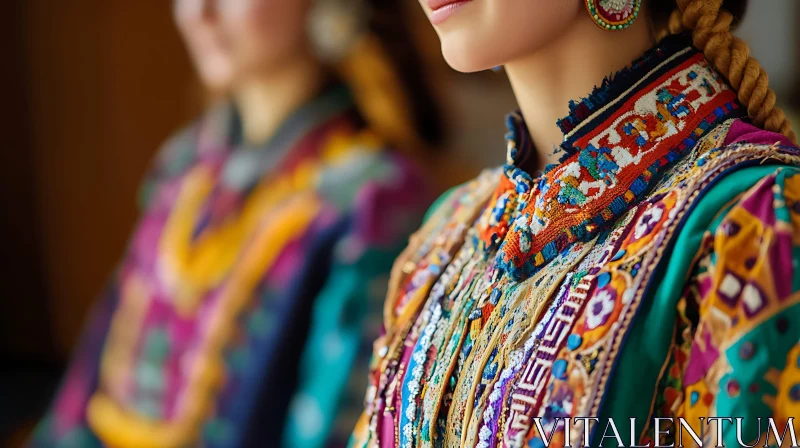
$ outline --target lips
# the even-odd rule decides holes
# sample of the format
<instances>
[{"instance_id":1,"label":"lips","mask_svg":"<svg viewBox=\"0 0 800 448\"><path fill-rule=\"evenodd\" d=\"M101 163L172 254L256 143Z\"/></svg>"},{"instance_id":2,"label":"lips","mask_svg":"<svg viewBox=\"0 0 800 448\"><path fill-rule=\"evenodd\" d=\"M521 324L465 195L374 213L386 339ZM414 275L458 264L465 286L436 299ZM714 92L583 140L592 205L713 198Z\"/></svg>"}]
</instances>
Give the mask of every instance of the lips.
<instances>
[{"instance_id":1,"label":"lips","mask_svg":"<svg viewBox=\"0 0 800 448\"><path fill-rule=\"evenodd\" d=\"M428 6L433 12L446 6L464 2L464 0L425 0Z\"/></svg>"}]
</instances>

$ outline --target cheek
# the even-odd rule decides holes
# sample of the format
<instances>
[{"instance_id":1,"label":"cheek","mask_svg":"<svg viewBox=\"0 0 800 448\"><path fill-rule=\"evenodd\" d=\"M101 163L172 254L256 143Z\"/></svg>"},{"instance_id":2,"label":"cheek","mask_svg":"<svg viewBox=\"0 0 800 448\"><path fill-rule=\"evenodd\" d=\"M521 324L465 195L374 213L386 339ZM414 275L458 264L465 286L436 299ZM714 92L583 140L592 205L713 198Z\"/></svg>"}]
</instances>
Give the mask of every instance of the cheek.
<instances>
[{"instance_id":1,"label":"cheek","mask_svg":"<svg viewBox=\"0 0 800 448\"><path fill-rule=\"evenodd\" d=\"M442 49L444 57L453 68L460 71L469 72L484 70L507 63L536 51L553 39L570 26L580 12L583 4L583 0L475 0L474 8L462 17L451 17L452 23L446 23L437 30L442 41Z\"/></svg>"},{"instance_id":2,"label":"cheek","mask_svg":"<svg viewBox=\"0 0 800 448\"><path fill-rule=\"evenodd\" d=\"M305 39L306 12L302 6L303 1L267 0L236 0L234 1L249 3L251 7L231 11L222 22L223 34L232 56L243 71L277 63L288 55L301 50L301 46Z\"/></svg>"},{"instance_id":3,"label":"cheek","mask_svg":"<svg viewBox=\"0 0 800 448\"><path fill-rule=\"evenodd\" d=\"M178 28L200 78L206 86L214 90L226 90L232 82L234 71L229 55L213 28L198 21L190 20L184 21L177 17Z\"/></svg>"}]
</instances>

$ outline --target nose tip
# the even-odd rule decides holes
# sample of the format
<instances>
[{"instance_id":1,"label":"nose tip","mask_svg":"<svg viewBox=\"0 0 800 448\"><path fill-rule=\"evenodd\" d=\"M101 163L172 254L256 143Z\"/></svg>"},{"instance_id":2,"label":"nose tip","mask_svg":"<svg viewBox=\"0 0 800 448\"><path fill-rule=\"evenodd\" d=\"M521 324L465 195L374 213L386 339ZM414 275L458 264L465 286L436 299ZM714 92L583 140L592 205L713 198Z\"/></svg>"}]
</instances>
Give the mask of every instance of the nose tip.
<instances>
[{"instance_id":1,"label":"nose tip","mask_svg":"<svg viewBox=\"0 0 800 448\"><path fill-rule=\"evenodd\" d=\"M217 15L218 0L175 0L176 9L181 17L191 20L210 21L215 19Z\"/></svg>"},{"instance_id":2,"label":"nose tip","mask_svg":"<svg viewBox=\"0 0 800 448\"><path fill-rule=\"evenodd\" d=\"M199 13L199 17L203 20L207 21L211 21L215 19L217 10L217 0L197 0L201 3Z\"/></svg>"}]
</instances>

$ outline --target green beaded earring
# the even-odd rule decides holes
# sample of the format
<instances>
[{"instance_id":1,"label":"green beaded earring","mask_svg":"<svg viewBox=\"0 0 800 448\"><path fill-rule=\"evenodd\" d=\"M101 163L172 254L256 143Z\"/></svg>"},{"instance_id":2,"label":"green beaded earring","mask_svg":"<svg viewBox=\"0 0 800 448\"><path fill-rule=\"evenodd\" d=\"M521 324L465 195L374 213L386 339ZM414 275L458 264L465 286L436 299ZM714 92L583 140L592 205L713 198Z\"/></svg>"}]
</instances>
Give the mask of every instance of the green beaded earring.
<instances>
[{"instance_id":1,"label":"green beaded earring","mask_svg":"<svg viewBox=\"0 0 800 448\"><path fill-rule=\"evenodd\" d=\"M585 0L587 10L595 23L600 27L606 30L615 31L624 29L631 25L637 18L640 8L642 0Z\"/></svg>"}]
</instances>

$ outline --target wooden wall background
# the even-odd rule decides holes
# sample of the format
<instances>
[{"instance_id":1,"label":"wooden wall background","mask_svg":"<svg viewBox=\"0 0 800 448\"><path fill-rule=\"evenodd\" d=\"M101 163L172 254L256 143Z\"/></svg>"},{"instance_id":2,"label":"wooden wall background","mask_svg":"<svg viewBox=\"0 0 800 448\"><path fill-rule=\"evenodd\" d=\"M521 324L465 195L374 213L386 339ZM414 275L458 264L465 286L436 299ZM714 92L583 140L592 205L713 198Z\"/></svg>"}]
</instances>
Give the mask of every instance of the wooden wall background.
<instances>
[{"instance_id":1,"label":"wooden wall background","mask_svg":"<svg viewBox=\"0 0 800 448\"><path fill-rule=\"evenodd\" d=\"M50 307L55 317L52 327L56 353L67 354L77 336L81 319L120 255L137 213L135 201L138 184L154 152L167 136L192 116L196 109L190 100L195 85L189 64L171 21L171 2L160 0L128 1L86 0L74 2L54 2L50 0L27 0L25 9L26 75L29 94L29 122L32 163L36 185L35 199L42 253L42 267Z\"/></svg>"},{"instance_id":2,"label":"wooden wall background","mask_svg":"<svg viewBox=\"0 0 800 448\"><path fill-rule=\"evenodd\" d=\"M135 200L138 183L159 143L199 111L199 90L171 19L171 2L163 0L110 1L106 0L29 0L8 3L4 9L8 25L0 28L4 63L3 76L2 148L0 152L0 205L3 211L0 230L4 236L3 254L7 267L2 269L2 312L0 316L0 355L5 362L0 370L0 434L25 418L34 418L41 402L47 401L65 359L78 336L84 316L120 256L137 215Z\"/></svg>"}]
</instances>

